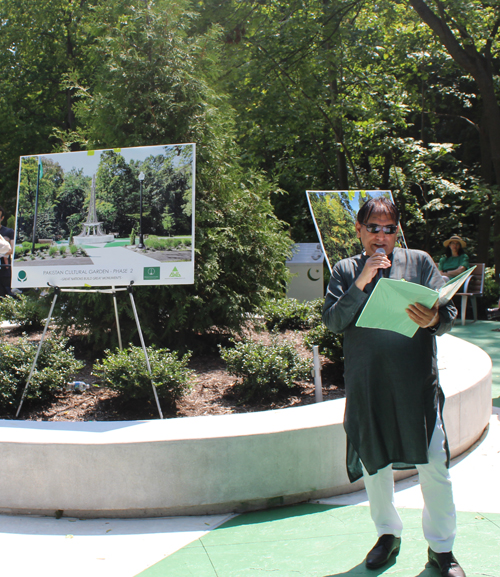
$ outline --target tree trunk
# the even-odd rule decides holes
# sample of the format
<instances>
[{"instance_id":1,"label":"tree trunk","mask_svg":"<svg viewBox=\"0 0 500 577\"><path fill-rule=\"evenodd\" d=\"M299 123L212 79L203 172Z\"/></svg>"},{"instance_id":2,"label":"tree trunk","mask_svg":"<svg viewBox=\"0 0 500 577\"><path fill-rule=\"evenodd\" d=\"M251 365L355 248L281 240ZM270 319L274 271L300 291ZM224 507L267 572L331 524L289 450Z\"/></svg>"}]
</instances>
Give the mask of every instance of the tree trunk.
<instances>
[{"instance_id":1,"label":"tree trunk","mask_svg":"<svg viewBox=\"0 0 500 577\"><path fill-rule=\"evenodd\" d=\"M435 33L456 63L468 72L476 82L483 101L483 119L487 119L487 133L489 138L483 142L489 150L485 156L491 158L491 165L493 172L490 184L500 183L500 109L495 93L489 48L488 40L485 47L485 54L478 53L470 37L469 42L461 44L447 24L444 18L436 15L429 7L424 0L409 0L409 2L422 19ZM498 275L500 271L500 239L498 235L500 231L500 206L494 204L493 211L495 215L494 248L494 259L496 271L495 277L498 282ZM485 250L485 239L481 237L481 249L482 257ZM442 16L444 16L444 4L438 4ZM485 229L478 234L485 234ZM484 222L480 223L484 226Z\"/></svg>"},{"instance_id":2,"label":"tree trunk","mask_svg":"<svg viewBox=\"0 0 500 577\"><path fill-rule=\"evenodd\" d=\"M342 149L338 149L336 156L337 156L337 165L339 184L341 190L349 190L349 183L348 168L345 154Z\"/></svg>"}]
</instances>

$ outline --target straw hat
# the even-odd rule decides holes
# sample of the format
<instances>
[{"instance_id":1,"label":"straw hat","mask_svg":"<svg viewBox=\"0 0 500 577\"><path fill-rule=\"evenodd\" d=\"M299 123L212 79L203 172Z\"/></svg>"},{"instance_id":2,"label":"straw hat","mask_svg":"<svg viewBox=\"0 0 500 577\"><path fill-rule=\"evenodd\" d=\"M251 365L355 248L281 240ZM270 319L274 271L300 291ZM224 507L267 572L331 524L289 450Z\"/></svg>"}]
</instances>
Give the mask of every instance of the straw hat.
<instances>
[{"instance_id":1,"label":"straw hat","mask_svg":"<svg viewBox=\"0 0 500 577\"><path fill-rule=\"evenodd\" d=\"M456 241L454 242L459 242L463 250L466 246L466 242L463 240L457 235L453 235L443 243L446 248L448 247L451 242Z\"/></svg>"}]
</instances>

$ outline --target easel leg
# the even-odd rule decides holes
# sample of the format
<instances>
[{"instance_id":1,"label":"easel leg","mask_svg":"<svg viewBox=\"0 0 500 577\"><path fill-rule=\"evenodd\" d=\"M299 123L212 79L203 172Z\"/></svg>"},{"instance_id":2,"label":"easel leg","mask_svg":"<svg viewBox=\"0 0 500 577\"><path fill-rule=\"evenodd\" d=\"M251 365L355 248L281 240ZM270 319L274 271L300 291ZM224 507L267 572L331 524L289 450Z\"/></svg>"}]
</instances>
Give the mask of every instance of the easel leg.
<instances>
[{"instance_id":1,"label":"easel leg","mask_svg":"<svg viewBox=\"0 0 500 577\"><path fill-rule=\"evenodd\" d=\"M117 329L117 331L119 346L119 350L123 350L121 335L120 325L119 320L117 302L115 288L113 285L112 289L112 293L114 306Z\"/></svg>"},{"instance_id":2,"label":"easel leg","mask_svg":"<svg viewBox=\"0 0 500 577\"><path fill-rule=\"evenodd\" d=\"M22 395L18 409L16 413L16 419L20 412L26 394L34 372L37 362L38 358L49 324L51 320L55 304L60 291L59 287L55 287L55 292L53 300L40 341L31 369L29 376Z\"/></svg>"},{"instance_id":3,"label":"easel leg","mask_svg":"<svg viewBox=\"0 0 500 577\"><path fill-rule=\"evenodd\" d=\"M142 333L133 295L132 285L129 285L127 289L129 293L136 322L141 343L145 357L148 370L151 380L154 395L159 413L161 419L163 419L163 415L161 409L155 385L154 384L152 378L152 373Z\"/></svg>"}]
</instances>

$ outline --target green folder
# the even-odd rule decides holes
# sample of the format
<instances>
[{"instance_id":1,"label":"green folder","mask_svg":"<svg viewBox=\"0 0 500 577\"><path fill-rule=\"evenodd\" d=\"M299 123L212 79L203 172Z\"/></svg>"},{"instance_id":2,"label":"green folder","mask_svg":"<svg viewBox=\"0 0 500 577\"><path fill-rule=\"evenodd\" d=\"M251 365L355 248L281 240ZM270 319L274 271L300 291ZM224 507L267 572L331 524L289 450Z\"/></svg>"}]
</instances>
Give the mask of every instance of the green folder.
<instances>
[{"instance_id":1,"label":"green folder","mask_svg":"<svg viewBox=\"0 0 500 577\"><path fill-rule=\"evenodd\" d=\"M408 317L406 310L410 304L419 303L431 309L439 300L439 307L450 301L465 281L472 273L476 267L474 266L449 281L438 291L415 283L399 280L382 278L378 281L357 321L356 326L368 328L375 328L394 331L411 338L420 327Z\"/></svg>"}]
</instances>

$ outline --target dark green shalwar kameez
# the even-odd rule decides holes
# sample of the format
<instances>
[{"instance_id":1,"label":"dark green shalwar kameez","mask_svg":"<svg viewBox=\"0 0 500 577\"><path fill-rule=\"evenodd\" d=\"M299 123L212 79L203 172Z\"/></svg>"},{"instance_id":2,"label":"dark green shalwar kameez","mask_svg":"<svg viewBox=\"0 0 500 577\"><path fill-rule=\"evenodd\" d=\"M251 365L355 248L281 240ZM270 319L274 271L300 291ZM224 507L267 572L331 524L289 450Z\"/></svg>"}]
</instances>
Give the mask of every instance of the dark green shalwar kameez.
<instances>
[{"instance_id":1,"label":"dark green shalwar kameez","mask_svg":"<svg viewBox=\"0 0 500 577\"><path fill-rule=\"evenodd\" d=\"M355 323L376 283L376 277L362 292L353 284L361 272L368 257L365 253L338 262L335 266L330 280L323 310L323 321L331 331L344 334L346 405L344 425L347 436L347 467L349 478L353 482L362 476L361 460L370 475L392 463L394 468L407 468L428 462L428 448L435 424L438 405L442 411L444 396L439 384L435 336L450 331L457 312L452 302L439 309L440 324L428 329L419 328L412 338L390 331L357 327ZM393 265L384 271L384 276L393 279L403 279L437 290L445 283L429 255L422 251L395 248L389 257Z\"/></svg>"}]
</instances>

